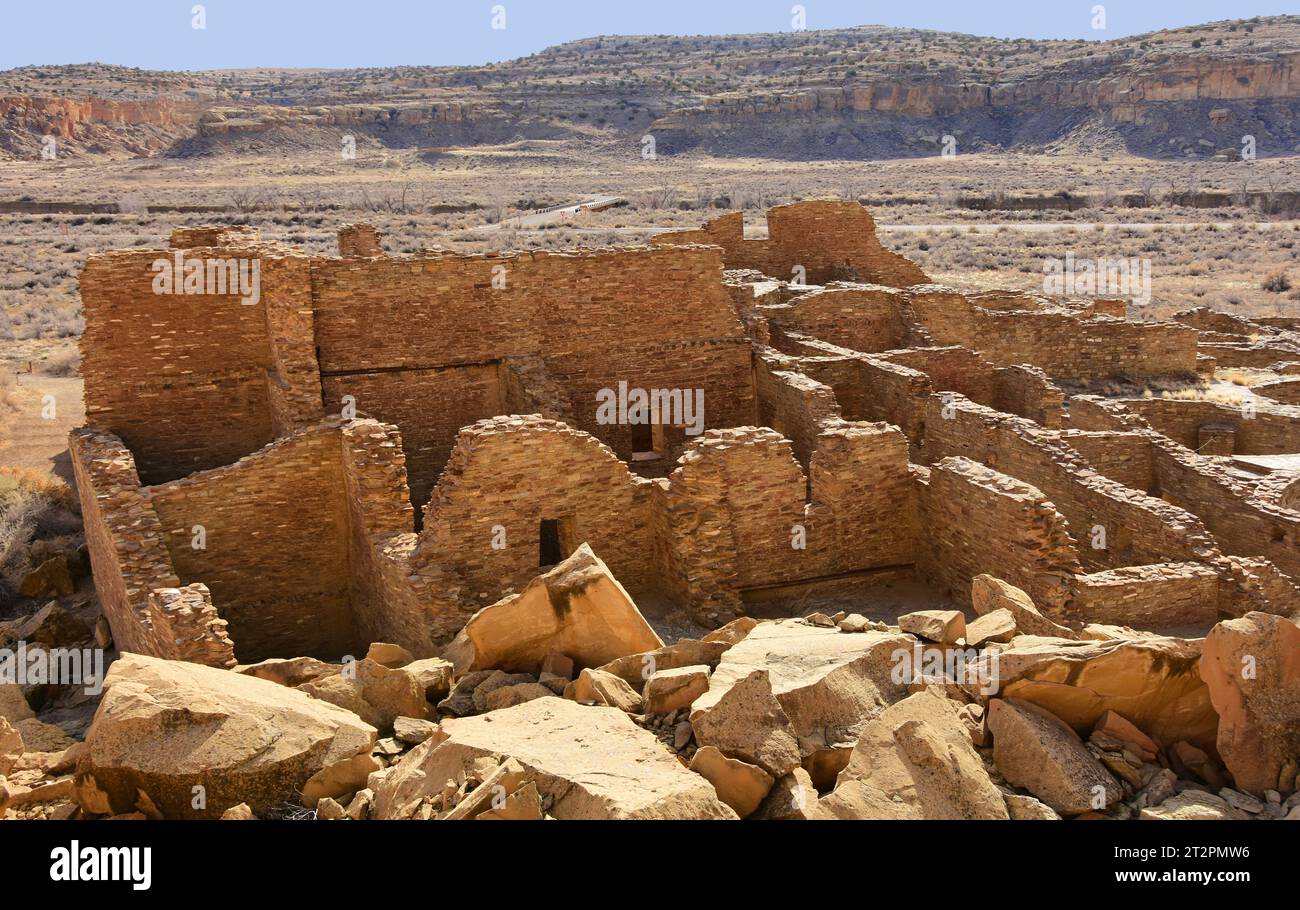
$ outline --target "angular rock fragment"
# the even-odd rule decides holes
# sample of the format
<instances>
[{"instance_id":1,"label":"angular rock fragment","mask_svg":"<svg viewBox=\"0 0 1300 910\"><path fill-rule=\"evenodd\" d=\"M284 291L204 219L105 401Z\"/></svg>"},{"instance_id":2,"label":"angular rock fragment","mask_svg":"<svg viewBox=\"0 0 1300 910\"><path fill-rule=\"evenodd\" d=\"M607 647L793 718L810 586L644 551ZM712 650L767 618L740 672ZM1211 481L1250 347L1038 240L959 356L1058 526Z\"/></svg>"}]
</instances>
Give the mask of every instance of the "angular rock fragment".
<instances>
[{"instance_id":1,"label":"angular rock fragment","mask_svg":"<svg viewBox=\"0 0 1300 910\"><path fill-rule=\"evenodd\" d=\"M924 610L901 615L898 620L898 625L901 630L933 642L951 644L964 640L966 629L965 616L958 610Z\"/></svg>"},{"instance_id":2,"label":"angular rock fragment","mask_svg":"<svg viewBox=\"0 0 1300 910\"><path fill-rule=\"evenodd\" d=\"M1120 799L1124 793L1117 781L1087 749L1074 731L1058 718L1036 705L1014 699L994 699L989 704L988 727L994 741L994 764L1009 784L1026 790L1061 814L1072 815L1104 809Z\"/></svg>"},{"instance_id":3,"label":"angular rock fragment","mask_svg":"<svg viewBox=\"0 0 1300 910\"><path fill-rule=\"evenodd\" d=\"M772 788L775 779L760 768L737 759L729 758L713 746L705 746L696 751L690 762L690 769L706 778L714 787L719 798L733 809L740 818L746 818L754 812Z\"/></svg>"},{"instance_id":4,"label":"angular rock fragment","mask_svg":"<svg viewBox=\"0 0 1300 910\"><path fill-rule=\"evenodd\" d=\"M1254 611L1239 618L1218 623L1206 637L1200 670L1218 714L1217 749L1238 788L1256 794L1278 787L1282 768L1290 761L1293 780L1295 763L1300 756L1300 625L1286 618Z\"/></svg>"},{"instance_id":5,"label":"angular rock fragment","mask_svg":"<svg viewBox=\"0 0 1300 910\"><path fill-rule=\"evenodd\" d=\"M640 729L626 713L612 708L583 706L565 699L544 698L490 714L443 721L439 734L412 750L377 784L373 818L414 818L427 801L432 802L446 782L462 776L477 763L507 755L522 767L517 787L533 782L543 802L549 802L548 814L558 819L605 818L718 819L735 818L735 813L718 799L710 782L688 770L647 731Z\"/></svg>"},{"instance_id":6,"label":"angular rock fragment","mask_svg":"<svg viewBox=\"0 0 1300 910\"><path fill-rule=\"evenodd\" d=\"M1007 819L1009 815L1003 795L992 782L961 721L956 704L936 692L929 690L912 695L889 707L866 725L832 792L820 800L819 807L831 817L858 819Z\"/></svg>"},{"instance_id":7,"label":"angular rock fragment","mask_svg":"<svg viewBox=\"0 0 1300 910\"><path fill-rule=\"evenodd\" d=\"M547 573L534 579L521 594L512 595L475 613L443 653L459 674L487 668L538 674L548 654L559 651L582 667L599 667L616 658L662 647L663 643L645 620L628 594L586 543L582 545L568 558Z\"/></svg>"},{"instance_id":8,"label":"angular rock fragment","mask_svg":"<svg viewBox=\"0 0 1300 910\"><path fill-rule=\"evenodd\" d=\"M645 712L649 714L664 714L682 708L687 708L701 695L708 690L710 670L707 666L698 665L658 671L647 680L643 692Z\"/></svg>"},{"instance_id":9,"label":"angular rock fragment","mask_svg":"<svg viewBox=\"0 0 1300 910\"><path fill-rule=\"evenodd\" d=\"M377 732L349 711L272 682L196 664L124 653L109 669L102 701L91 726L77 766L78 799L86 811L104 814L132 812L143 795L166 818L219 818L225 810L244 802L257 811L297 799L306 781L322 769L371 751ZM202 807L195 806L198 791L203 794Z\"/></svg>"}]
</instances>

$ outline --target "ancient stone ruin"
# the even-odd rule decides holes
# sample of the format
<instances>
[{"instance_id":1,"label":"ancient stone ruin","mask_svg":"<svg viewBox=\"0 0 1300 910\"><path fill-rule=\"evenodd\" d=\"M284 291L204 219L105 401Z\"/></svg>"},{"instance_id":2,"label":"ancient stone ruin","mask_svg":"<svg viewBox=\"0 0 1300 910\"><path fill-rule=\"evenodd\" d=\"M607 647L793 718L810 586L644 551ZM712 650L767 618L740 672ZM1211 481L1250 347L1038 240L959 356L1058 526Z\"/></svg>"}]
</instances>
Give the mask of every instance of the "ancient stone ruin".
<instances>
[{"instance_id":1,"label":"ancient stone ruin","mask_svg":"<svg viewBox=\"0 0 1300 910\"><path fill-rule=\"evenodd\" d=\"M1248 406L1142 395L1144 385L1205 380L1217 367L1265 364L1300 376L1297 325L1254 323L1192 311L1169 323L1129 319L1124 301L945 288L878 242L870 214L855 202L809 201L770 210L766 239L747 239L739 212L635 248L479 255L386 256L375 230L356 224L339 232L339 256L310 256L241 228L177 229L168 248L92 254L81 277L87 426L70 439L96 586L121 657L76 770L84 813L253 816L293 800L325 817L910 818L1217 817L1294 815L1300 721L1300 406L1289 381L1251 390ZM188 807L194 761L169 773L141 756L168 753L167 732L131 718L193 700L238 724L293 722L301 740L267 752L254 733L212 746L222 785L201 813ZM1259 660L1260 678L1243 682L1231 663L1244 648ZM572 748L577 734L609 744L598 757Z\"/></svg>"}]
</instances>

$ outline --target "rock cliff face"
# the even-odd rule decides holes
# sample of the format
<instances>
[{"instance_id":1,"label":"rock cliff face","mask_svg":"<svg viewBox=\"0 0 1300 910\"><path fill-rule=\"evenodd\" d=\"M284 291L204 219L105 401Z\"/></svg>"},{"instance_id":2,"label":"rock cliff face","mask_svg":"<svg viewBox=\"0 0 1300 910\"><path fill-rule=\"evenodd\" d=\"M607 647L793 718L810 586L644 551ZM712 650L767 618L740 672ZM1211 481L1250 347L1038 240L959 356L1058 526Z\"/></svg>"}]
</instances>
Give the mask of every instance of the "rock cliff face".
<instances>
[{"instance_id":1,"label":"rock cliff face","mask_svg":"<svg viewBox=\"0 0 1300 910\"><path fill-rule=\"evenodd\" d=\"M591 38L560 45L527 57L478 67L405 67L358 70L263 70L163 73L94 65L30 68L0 72L0 157L38 157L46 135L60 141L60 154L210 155L337 147L342 136L398 148L441 148L534 139L623 142L654 134L660 154L697 148L718 154L753 154L801 159L937 155L951 135L958 153L997 148L1106 148L1164 157L1210 156L1253 135L1258 156L1293 154L1300 141L1300 16L1274 18L1215 23L1107 41L1028 41L878 27L733 36Z\"/></svg>"},{"instance_id":2,"label":"rock cliff face","mask_svg":"<svg viewBox=\"0 0 1300 910\"><path fill-rule=\"evenodd\" d=\"M1000 83L959 82L939 76L932 78L878 79L869 83L791 92L722 95L671 112L649 127L669 153L700 145L717 150L735 150L751 141L789 151L802 147L814 157L817 143L851 153L856 146L863 154L933 154L946 131L967 148L1051 143L1092 120L1119 134L1134 152L1179 155L1237 146L1243 134L1255 135L1258 144L1275 154L1300 150L1295 118L1300 111L1300 53L1289 53L1272 60L1226 63L1208 59L1168 63L1146 72L1124 67L1087 78L1072 78L1068 71Z\"/></svg>"}]
</instances>

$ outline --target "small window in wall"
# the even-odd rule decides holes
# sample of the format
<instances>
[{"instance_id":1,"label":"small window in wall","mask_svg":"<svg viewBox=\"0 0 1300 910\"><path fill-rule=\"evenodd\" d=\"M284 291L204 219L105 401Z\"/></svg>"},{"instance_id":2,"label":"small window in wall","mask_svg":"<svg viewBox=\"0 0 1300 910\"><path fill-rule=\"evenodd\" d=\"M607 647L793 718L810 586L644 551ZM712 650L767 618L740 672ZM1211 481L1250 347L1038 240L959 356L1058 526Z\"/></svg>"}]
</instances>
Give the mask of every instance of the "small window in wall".
<instances>
[{"instance_id":1,"label":"small window in wall","mask_svg":"<svg viewBox=\"0 0 1300 910\"><path fill-rule=\"evenodd\" d=\"M548 567L556 565L562 561L559 530L559 521L555 519L542 519L540 526L539 567Z\"/></svg>"},{"instance_id":2,"label":"small window in wall","mask_svg":"<svg viewBox=\"0 0 1300 910\"><path fill-rule=\"evenodd\" d=\"M539 548L539 567L544 568L556 565L568 557L576 546L572 539L571 519L544 519L540 521Z\"/></svg>"}]
</instances>

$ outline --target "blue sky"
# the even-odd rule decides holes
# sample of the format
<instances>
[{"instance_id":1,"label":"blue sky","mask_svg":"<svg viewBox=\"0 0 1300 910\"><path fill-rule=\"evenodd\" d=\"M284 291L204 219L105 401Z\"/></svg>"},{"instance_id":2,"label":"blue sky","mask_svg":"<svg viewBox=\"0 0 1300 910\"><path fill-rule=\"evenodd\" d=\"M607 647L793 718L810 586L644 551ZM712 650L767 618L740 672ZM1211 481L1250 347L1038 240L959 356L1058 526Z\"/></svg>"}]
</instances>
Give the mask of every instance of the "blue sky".
<instances>
[{"instance_id":1,"label":"blue sky","mask_svg":"<svg viewBox=\"0 0 1300 910\"><path fill-rule=\"evenodd\" d=\"M205 0L206 29L192 28L192 0L9 0L0 10L4 39L0 43L0 69L32 64L100 62L154 69L185 70L266 66L289 67L337 67L478 64L521 56L576 38L616 34L710 34L789 30L792 0ZM1187 0L914 0L905 3L871 0L803 0L808 29L874 24L937 29L1003 37L1103 39L1216 20L1295 12L1295 2ZM1099 3L1106 7L1106 31L1092 29L1093 7ZM493 6L505 7L505 29L492 28Z\"/></svg>"}]
</instances>

